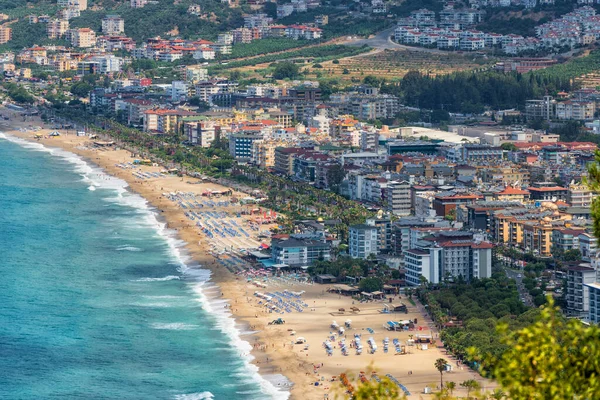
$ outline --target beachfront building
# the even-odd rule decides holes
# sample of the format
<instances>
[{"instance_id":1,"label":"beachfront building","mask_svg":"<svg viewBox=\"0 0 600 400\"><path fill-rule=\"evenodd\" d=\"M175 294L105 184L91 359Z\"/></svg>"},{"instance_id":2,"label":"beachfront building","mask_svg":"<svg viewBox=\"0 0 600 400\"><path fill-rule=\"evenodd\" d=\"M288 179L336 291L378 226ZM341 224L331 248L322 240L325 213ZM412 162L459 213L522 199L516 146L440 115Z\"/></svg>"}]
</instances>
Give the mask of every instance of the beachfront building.
<instances>
[{"instance_id":1,"label":"beachfront building","mask_svg":"<svg viewBox=\"0 0 600 400\"><path fill-rule=\"evenodd\" d=\"M308 266L319 260L323 260L327 261L331 259L331 246L324 240L312 236L308 238L301 237L304 235L293 235L289 238L281 240L273 240L271 244L272 254L272 261L276 264L283 264L291 266Z\"/></svg>"},{"instance_id":2,"label":"beachfront building","mask_svg":"<svg viewBox=\"0 0 600 400\"><path fill-rule=\"evenodd\" d=\"M385 253L389 252L392 248L392 224L390 218L377 217L379 218L371 218L366 220L367 225L376 227L378 231L378 252L381 253L381 252Z\"/></svg>"},{"instance_id":3,"label":"beachfront building","mask_svg":"<svg viewBox=\"0 0 600 400\"><path fill-rule=\"evenodd\" d=\"M420 285L423 277L429 282L436 284L446 280L463 279L467 281L475 279L492 277L492 244L474 237L473 233L464 231L440 231L416 241L412 247L404 253L405 258L406 280L407 284L414 286Z\"/></svg>"},{"instance_id":4,"label":"beachfront building","mask_svg":"<svg viewBox=\"0 0 600 400\"><path fill-rule=\"evenodd\" d=\"M378 255L378 228L375 226L364 224L360 224L358 225L354 225L349 227L350 233L349 245L350 257L365 259L372 255Z\"/></svg>"}]
</instances>

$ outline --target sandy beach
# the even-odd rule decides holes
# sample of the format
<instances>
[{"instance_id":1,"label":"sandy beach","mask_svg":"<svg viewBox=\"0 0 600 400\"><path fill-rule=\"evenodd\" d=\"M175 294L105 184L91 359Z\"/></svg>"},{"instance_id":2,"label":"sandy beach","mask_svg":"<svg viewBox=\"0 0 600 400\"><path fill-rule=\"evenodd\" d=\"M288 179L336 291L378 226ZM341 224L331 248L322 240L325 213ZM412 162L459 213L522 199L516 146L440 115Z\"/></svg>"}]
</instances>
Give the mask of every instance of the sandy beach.
<instances>
[{"instance_id":1,"label":"sandy beach","mask_svg":"<svg viewBox=\"0 0 600 400\"><path fill-rule=\"evenodd\" d=\"M467 395L458 384L469 379L477 379L486 390L494 388L494 384L460 364L445 352L439 341L423 350L417 345L405 345L417 335L429 335L435 340L438 334L433 325L424 315L419 304L413 305L405 298L392 300L396 305L402 302L407 305L408 313L382 314L384 301L380 300L362 303L326 290L332 285L309 284L284 277L264 277L260 282L267 287L258 287L241 274L235 274L230 271L240 268L240 259L228 255L228 250L249 248L260 245L259 231L269 228L267 224L251 230L253 215L244 215L245 206L226 201L226 197L213 199L202 204L202 208L193 217L170 193L185 193L191 196L187 201L202 201L202 193L209 191L227 191L231 189L212 183L202 182L194 178L163 174L161 166L130 166L134 159L130 152L122 149L99 149L93 147L90 138L76 136L72 129L68 135L62 129L57 137L47 136L54 130L20 131L19 127L46 126L38 119L23 120L5 109L0 109L0 114L12 116L10 121L2 121L0 128L4 133L76 153L105 170L109 174L127 182L131 190L139 194L155 207L171 229L177 230L191 256L200 264L212 271L212 279L220 288L223 298L228 299L231 311L238 322L247 326L255 334L245 337L253 346L254 362L264 375L282 374L294 383L290 393L293 399L324 399L333 389L332 377L339 377L341 373L349 373L355 376L371 367L381 377L390 374L406 387L410 393L409 398L434 398L423 392L426 386L436 390L441 376L434 366L435 359L447 358L453 370L444 374L444 381L454 381L458 385L453 394L460 396ZM269 312L255 292L282 292L287 291L301 293L300 300L305 305L301 312L296 310L283 314ZM199 222L210 229L222 227L233 230L241 229L248 234L234 237L211 238L198 226ZM393 332L385 329L387 321L416 320L415 330ZM356 334L360 335L363 350L360 356L350 345ZM346 320L351 320L350 326L342 335L331 327L333 321L343 327ZM406 354L397 354L391 341L396 338L403 343ZM371 337L377 345L377 351L370 355L368 341ZM338 343L344 339L349 355L343 356ZM332 347L332 355L328 355L322 344L329 339ZM270 322L280 317L286 321L281 325L269 325ZM384 352L383 344L386 337L390 340L388 353ZM234 197L243 198L248 194L232 192ZM300 336L306 343L294 344ZM359 312L350 312L351 307L359 307ZM33 135L42 135L38 140Z\"/></svg>"}]
</instances>

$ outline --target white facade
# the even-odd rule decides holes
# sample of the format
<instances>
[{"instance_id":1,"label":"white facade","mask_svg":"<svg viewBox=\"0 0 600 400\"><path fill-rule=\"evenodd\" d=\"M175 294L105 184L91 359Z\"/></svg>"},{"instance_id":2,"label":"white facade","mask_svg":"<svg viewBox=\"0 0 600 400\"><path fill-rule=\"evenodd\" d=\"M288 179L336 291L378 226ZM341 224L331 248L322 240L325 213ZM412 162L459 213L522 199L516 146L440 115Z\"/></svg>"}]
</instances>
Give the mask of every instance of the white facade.
<instances>
[{"instance_id":1,"label":"white facade","mask_svg":"<svg viewBox=\"0 0 600 400\"><path fill-rule=\"evenodd\" d=\"M124 21L122 17L111 15L113 16L107 16L102 19L102 32L107 35L116 36L124 32Z\"/></svg>"},{"instance_id":2,"label":"white facade","mask_svg":"<svg viewBox=\"0 0 600 400\"><path fill-rule=\"evenodd\" d=\"M362 225L355 225L350 227L350 235L349 244L350 256L354 258L360 258L364 259L368 258L370 254L377 255L378 253L378 232L376 226Z\"/></svg>"}]
</instances>

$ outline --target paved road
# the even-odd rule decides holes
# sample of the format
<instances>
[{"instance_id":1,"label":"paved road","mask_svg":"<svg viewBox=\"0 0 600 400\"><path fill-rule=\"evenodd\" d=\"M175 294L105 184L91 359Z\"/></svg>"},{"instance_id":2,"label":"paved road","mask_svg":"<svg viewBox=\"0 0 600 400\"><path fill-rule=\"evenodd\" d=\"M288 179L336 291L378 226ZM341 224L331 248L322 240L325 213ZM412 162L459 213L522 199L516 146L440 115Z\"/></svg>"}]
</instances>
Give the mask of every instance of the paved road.
<instances>
[{"instance_id":1,"label":"paved road","mask_svg":"<svg viewBox=\"0 0 600 400\"><path fill-rule=\"evenodd\" d=\"M521 272L510 270L512 269L505 268L505 271L508 277L515 280L517 282L517 286L519 293L520 297L524 304L530 307L534 307L533 299L526 289L523 285L522 280L523 282L522 274Z\"/></svg>"},{"instance_id":2,"label":"paved road","mask_svg":"<svg viewBox=\"0 0 600 400\"><path fill-rule=\"evenodd\" d=\"M435 49L431 49L422 47L401 45L392 41L391 38L394 33L395 26L377 33L374 37L367 39L359 39L343 43L346 45L353 46L358 46L367 45L375 49L383 50L387 49L398 50L406 50L438 54L446 54L447 52Z\"/></svg>"}]
</instances>

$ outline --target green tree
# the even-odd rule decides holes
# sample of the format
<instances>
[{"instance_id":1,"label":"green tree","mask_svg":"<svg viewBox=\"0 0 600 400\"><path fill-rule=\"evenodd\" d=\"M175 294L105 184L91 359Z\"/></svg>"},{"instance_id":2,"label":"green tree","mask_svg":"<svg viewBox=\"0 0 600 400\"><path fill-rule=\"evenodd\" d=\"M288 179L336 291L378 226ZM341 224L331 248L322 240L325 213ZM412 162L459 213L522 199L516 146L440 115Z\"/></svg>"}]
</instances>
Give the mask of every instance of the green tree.
<instances>
[{"instance_id":1,"label":"green tree","mask_svg":"<svg viewBox=\"0 0 600 400\"><path fill-rule=\"evenodd\" d=\"M439 371L440 375L440 390L443 389L443 372L446 370L447 360L446 360L442 358L438 358L435 362L434 364L436 369Z\"/></svg>"},{"instance_id":2,"label":"green tree","mask_svg":"<svg viewBox=\"0 0 600 400\"><path fill-rule=\"evenodd\" d=\"M359 381L356 386L356 389L353 393L352 398L356 400L398 400L406 398L403 394L400 394L398 386L386 377L381 377L379 382L372 380Z\"/></svg>"},{"instance_id":3,"label":"green tree","mask_svg":"<svg viewBox=\"0 0 600 400\"><path fill-rule=\"evenodd\" d=\"M478 382L474 379L470 379L463 382L459 384L464 387L467 391L467 399L471 398L470 397L470 394L472 390L478 390L480 386Z\"/></svg>"},{"instance_id":4,"label":"green tree","mask_svg":"<svg viewBox=\"0 0 600 400\"><path fill-rule=\"evenodd\" d=\"M69 90L71 93L79 97L87 97L93 88L91 85L85 82L79 82L72 85Z\"/></svg>"},{"instance_id":5,"label":"green tree","mask_svg":"<svg viewBox=\"0 0 600 400\"><path fill-rule=\"evenodd\" d=\"M512 151L517 151L518 149L515 144L511 143L503 143L501 146L501 147L503 150Z\"/></svg>"},{"instance_id":6,"label":"green tree","mask_svg":"<svg viewBox=\"0 0 600 400\"><path fill-rule=\"evenodd\" d=\"M190 98L188 101L189 104L193 106L198 107L198 111L201 112L206 111L210 109L210 105L205 101L202 100L198 97L197 96Z\"/></svg>"},{"instance_id":7,"label":"green tree","mask_svg":"<svg viewBox=\"0 0 600 400\"><path fill-rule=\"evenodd\" d=\"M564 260L567 261L576 261L581 260L581 251L578 249L572 249L564 252Z\"/></svg>"},{"instance_id":8,"label":"green tree","mask_svg":"<svg viewBox=\"0 0 600 400\"><path fill-rule=\"evenodd\" d=\"M273 77L276 79L291 79L296 78L299 74L299 66L292 62L287 61L285 62L281 62L276 64L273 72Z\"/></svg>"},{"instance_id":9,"label":"green tree","mask_svg":"<svg viewBox=\"0 0 600 400\"><path fill-rule=\"evenodd\" d=\"M600 327L596 325L586 326L576 319L565 319L549 296L547 305L543 307L538 319L531 325L516 331L511 331L506 324L501 324L498 329L501 341L508 347L499 357L484 355L481 358L483 364L489 366L493 376L507 393L507 397L513 399L587 399L600 398Z\"/></svg>"},{"instance_id":10,"label":"green tree","mask_svg":"<svg viewBox=\"0 0 600 400\"><path fill-rule=\"evenodd\" d=\"M331 187L336 188L340 185L345 177L345 171L343 167L339 164L334 165L328 169L327 174L327 178L328 182Z\"/></svg>"},{"instance_id":11,"label":"green tree","mask_svg":"<svg viewBox=\"0 0 600 400\"><path fill-rule=\"evenodd\" d=\"M453 395L453 391L454 391L456 387L456 383L452 381L446 382L446 385L445 385L449 392L451 396Z\"/></svg>"},{"instance_id":12,"label":"green tree","mask_svg":"<svg viewBox=\"0 0 600 400\"><path fill-rule=\"evenodd\" d=\"M360 281L359 285L359 289L362 291L370 293L377 291L380 291L383 287L383 282L380 278L374 277L368 277Z\"/></svg>"}]
</instances>

